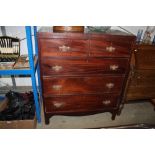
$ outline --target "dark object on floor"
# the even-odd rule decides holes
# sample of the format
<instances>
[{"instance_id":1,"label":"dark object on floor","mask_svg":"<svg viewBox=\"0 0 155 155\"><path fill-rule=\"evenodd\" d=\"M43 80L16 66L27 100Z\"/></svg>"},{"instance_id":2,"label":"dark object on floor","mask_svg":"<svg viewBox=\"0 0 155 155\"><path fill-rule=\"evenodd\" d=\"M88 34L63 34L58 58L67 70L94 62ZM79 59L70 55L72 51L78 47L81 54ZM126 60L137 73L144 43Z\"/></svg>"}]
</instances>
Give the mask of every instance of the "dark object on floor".
<instances>
[{"instance_id":1,"label":"dark object on floor","mask_svg":"<svg viewBox=\"0 0 155 155\"><path fill-rule=\"evenodd\" d=\"M32 92L25 93L21 93L10 91L6 94L6 98L8 99L7 108L0 112L0 121L7 121L14 120L18 120L33 119L35 115L34 99L33 94Z\"/></svg>"}]
</instances>

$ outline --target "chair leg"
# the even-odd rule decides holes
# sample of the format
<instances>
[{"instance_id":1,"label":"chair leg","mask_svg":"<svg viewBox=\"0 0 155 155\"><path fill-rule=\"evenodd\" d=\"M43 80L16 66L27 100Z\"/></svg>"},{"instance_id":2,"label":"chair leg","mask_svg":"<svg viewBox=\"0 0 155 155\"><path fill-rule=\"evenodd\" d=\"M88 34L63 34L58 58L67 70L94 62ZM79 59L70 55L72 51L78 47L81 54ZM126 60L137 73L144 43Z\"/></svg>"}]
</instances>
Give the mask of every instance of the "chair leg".
<instances>
[{"instance_id":1,"label":"chair leg","mask_svg":"<svg viewBox=\"0 0 155 155\"><path fill-rule=\"evenodd\" d=\"M49 117L45 116L45 124L48 125L49 125L50 121L49 122Z\"/></svg>"},{"instance_id":2,"label":"chair leg","mask_svg":"<svg viewBox=\"0 0 155 155\"><path fill-rule=\"evenodd\" d=\"M152 103L154 107L154 112L155 110L155 99L152 99L151 102Z\"/></svg>"},{"instance_id":3,"label":"chair leg","mask_svg":"<svg viewBox=\"0 0 155 155\"><path fill-rule=\"evenodd\" d=\"M117 111L113 111L112 114L112 115L111 119L114 120L115 120L116 115L117 113Z\"/></svg>"}]
</instances>

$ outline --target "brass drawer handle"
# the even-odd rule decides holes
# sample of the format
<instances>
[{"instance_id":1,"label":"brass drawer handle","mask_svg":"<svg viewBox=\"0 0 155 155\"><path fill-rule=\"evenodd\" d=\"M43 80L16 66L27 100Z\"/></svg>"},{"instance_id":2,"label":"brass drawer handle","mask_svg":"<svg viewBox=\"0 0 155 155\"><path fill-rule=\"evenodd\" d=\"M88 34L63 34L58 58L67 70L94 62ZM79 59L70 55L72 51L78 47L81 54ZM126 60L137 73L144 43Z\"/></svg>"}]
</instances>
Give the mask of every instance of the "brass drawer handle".
<instances>
[{"instance_id":1,"label":"brass drawer handle","mask_svg":"<svg viewBox=\"0 0 155 155\"><path fill-rule=\"evenodd\" d=\"M60 90L62 87L62 85L54 85L51 87L55 90Z\"/></svg>"},{"instance_id":2,"label":"brass drawer handle","mask_svg":"<svg viewBox=\"0 0 155 155\"><path fill-rule=\"evenodd\" d=\"M53 101L53 103L54 107L59 108L61 107L66 103L62 102Z\"/></svg>"},{"instance_id":3,"label":"brass drawer handle","mask_svg":"<svg viewBox=\"0 0 155 155\"><path fill-rule=\"evenodd\" d=\"M110 100L106 100L101 102L105 105L108 105L112 102Z\"/></svg>"},{"instance_id":4,"label":"brass drawer handle","mask_svg":"<svg viewBox=\"0 0 155 155\"><path fill-rule=\"evenodd\" d=\"M110 70L116 71L117 69L118 71L119 66L117 65L110 65Z\"/></svg>"},{"instance_id":5,"label":"brass drawer handle","mask_svg":"<svg viewBox=\"0 0 155 155\"><path fill-rule=\"evenodd\" d=\"M114 87L114 83L108 83L107 82L106 87L110 89Z\"/></svg>"},{"instance_id":6,"label":"brass drawer handle","mask_svg":"<svg viewBox=\"0 0 155 155\"><path fill-rule=\"evenodd\" d=\"M64 52L66 52L70 50L70 47L69 46L61 45L63 46L59 46L59 51Z\"/></svg>"},{"instance_id":7,"label":"brass drawer handle","mask_svg":"<svg viewBox=\"0 0 155 155\"><path fill-rule=\"evenodd\" d=\"M108 46L107 48L106 46L106 50L107 52L111 52L115 51L116 48L112 46Z\"/></svg>"},{"instance_id":8,"label":"brass drawer handle","mask_svg":"<svg viewBox=\"0 0 155 155\"><path fill-rule=\"evenodd\" d=\"M52 70L56 71L57 72L61 70L62 70L63 67L62 66L54 65L56 66L52 66Z\"/></svg>"}]
</instances>

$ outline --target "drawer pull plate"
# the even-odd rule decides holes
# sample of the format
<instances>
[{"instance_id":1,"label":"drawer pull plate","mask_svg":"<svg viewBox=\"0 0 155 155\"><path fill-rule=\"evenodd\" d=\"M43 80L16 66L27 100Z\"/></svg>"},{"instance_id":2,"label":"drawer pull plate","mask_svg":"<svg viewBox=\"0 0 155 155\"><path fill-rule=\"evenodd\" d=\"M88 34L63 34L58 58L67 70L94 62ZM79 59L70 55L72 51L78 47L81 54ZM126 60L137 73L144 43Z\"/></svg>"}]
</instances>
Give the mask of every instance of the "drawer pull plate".
<instances>
[{"instance_id":1,"label":"drawer pull plate","mask_svg":"<svg viewBox=\"0 0 155 155\"><path fill-rule=\"evenodd\" d=\"M117 65L110 65L110 70L116 71L117 69L118 71L119 66Z\"/></svg>"},{"instance_id":2,"label":"drawer pull plate","mask_svg":"<svg viewBox=\"0 0 155 155\"><path fill-rule=\"evenodd\" d=\"M62 87L62 85L54 85L51 87L55 90L60 90Z\"/></svg>"},{"instance_id":3,"label":"drawer pull plate","mask_svg":"<svg viewBox=\"0 0 155 155\"><path fill-rule=\"evenodd\" d=\"M116 48L112 46L108 46L107 48L106 46L106 50L107 52L111 52L115 51Z\"/></svg>"},{"instance_id":4,"label":"drawer pull plate","mask_svg":"<svg viewBox=\"0 0 155 155\"><path fill-rule=\"evenodd\" d=\"M53 103L54 107L59 108L61 107L66 103L62 102L53 101Z\"/></svg>"},{"instance_id":5,"label":"drawer pull plate","mask_svg":"<svg viewBox=\"0 0 155 155\"><path fill-rule=\"evenodd\" d=\"M109 100L105 100L101 102L105 105L108 105L112 102Z\"/></svg>"},{"instance_id":6,"label":"drawer pull plate","mask_svg":"<svg viewBox=\"0 0 155 155\"><path fill-rule=\"evenodd\" d=\"M106 87L110 89L114 87L114 83L108 83L107 82Z\"/></svg>"},{"instance_id":7,"label":"drawer pull plate","mask_svg":"<svg viewBox=\"0 0 155 155\"><path fill-rule=\"evenodd\" d=\"M54 65L56 66L52 66L52 70L56 71L57 72L61 70L62 70L63 67L62 66Z\"/></svg>"},{"instance_id":8,"label":"drawer pull plate","mask_svg":"<svg viewBox=\"0 0 155 155\"><path fill-rule=\"evenodd\" d=\"M70 50L70 47L69 46L61 45L63 46L59 46L59 51L64 52L66 52Z\"/></svg>"}]
</instances>

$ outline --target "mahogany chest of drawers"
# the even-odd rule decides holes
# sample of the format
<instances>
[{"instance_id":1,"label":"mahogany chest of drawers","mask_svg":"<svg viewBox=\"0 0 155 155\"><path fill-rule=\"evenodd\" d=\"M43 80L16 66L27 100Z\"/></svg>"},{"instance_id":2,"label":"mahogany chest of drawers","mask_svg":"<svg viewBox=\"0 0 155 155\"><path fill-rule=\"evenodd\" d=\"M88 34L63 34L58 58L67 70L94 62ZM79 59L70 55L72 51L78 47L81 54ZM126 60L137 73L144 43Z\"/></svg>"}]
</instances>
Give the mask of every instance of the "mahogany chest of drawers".
<instances>
[{"instance_id":1,"label":"mahogany chest of drawers","mask_svg":"<svg viewBox=\"0 0 155 155\"><path fill-rule=\"evenodd\" d=\"M121 34L87 33L62 33L42 32L38 32L39 56L41 75L42 90L43 94L43 99L45 118L45 123L48 124L49 122L49 118L54 115L82 115L93 114L101 112L112 112L112 119L115 119L116 114L118 113L123 103L123 97L129 71L130 67L131 50L133 42L135 41L135 36L129 35L125 33Z\"/></svg>"}]
</instances>

